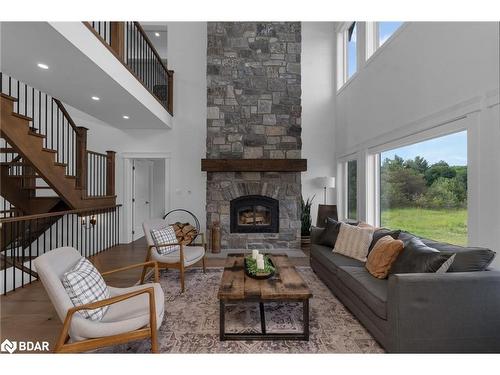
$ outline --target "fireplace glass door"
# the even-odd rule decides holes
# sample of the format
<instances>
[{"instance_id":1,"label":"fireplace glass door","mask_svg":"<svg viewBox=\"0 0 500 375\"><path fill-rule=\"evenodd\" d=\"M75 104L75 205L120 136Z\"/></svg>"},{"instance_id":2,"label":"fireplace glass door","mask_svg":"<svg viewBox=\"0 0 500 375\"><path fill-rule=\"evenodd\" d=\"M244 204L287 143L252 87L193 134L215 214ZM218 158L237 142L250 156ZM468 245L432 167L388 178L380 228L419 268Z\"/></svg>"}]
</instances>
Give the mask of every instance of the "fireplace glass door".
<instances>
[{"instance_id":1,"label":"fireplace glass door","mask_svg":"<svg viewBox=\"0 0 500 375\"><path fill-rule=\"evenodd\" d=\"M231 201L231 232L236 233L261 233L278 232L278 224L279 220L278 211L278 201L269 197L252 195L238 198Z\"/></svg>"}]
</instances>

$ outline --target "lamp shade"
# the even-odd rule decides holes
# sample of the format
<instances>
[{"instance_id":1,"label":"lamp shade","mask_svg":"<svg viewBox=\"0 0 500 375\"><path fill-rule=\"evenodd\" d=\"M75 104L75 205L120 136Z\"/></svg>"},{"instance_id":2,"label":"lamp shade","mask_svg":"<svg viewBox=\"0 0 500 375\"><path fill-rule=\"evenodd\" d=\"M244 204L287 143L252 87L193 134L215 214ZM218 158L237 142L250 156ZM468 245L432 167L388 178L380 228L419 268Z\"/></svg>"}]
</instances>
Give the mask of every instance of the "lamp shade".
<instances>
[{"instance_id":1,"label":"lamp shade","mask_svg":"<svg viewBox=\"0 0 500 375\"><path fill-rule=\"evenodd\" d=\"M335 188L335 177L330 177L324 176L326 177L319 177L318 180L319 184L323 187L328 188Z\"/></svg>"}]
</instances>

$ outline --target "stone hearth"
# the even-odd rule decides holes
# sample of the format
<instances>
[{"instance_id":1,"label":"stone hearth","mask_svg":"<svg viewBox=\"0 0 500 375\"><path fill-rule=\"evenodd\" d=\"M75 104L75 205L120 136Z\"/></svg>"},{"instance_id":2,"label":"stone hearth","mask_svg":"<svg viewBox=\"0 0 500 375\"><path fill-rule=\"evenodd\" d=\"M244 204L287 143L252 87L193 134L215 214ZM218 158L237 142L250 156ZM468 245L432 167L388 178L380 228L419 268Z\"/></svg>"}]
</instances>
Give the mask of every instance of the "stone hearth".
<instances>
[{"instance_id":1,"label":"stone hearth","mask_svg":"<svg viewBox=\"0 0 500 375\"><path fill-rule=\"evenodd\" d=\"M301 22L214 22L207 25L207 159L301 159ZM265 172L207 172L207 227L215 221L220 221L222 232L222 248L239 250L259 248L276 249L300 249L300 212L301 172ZM246 195L261 195L279 200L279 233L230 233L230 200Z\"/></svg>"}]
</instances>

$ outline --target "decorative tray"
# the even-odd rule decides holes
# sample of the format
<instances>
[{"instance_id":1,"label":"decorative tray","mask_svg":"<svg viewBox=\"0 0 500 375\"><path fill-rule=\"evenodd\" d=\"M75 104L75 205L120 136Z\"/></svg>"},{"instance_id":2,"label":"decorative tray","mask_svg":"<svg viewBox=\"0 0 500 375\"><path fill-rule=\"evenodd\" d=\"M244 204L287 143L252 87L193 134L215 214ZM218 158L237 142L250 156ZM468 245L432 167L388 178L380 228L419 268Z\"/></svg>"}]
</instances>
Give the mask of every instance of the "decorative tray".
<instances>
[{"instance_id":1,"label":"decorative tray","mask_svg":"<svg viewBox=\"0 0 500 375\"><path fill-rule=\"evenodd\" d=\"M244 257L244 266L245 274L251 278L260 280L265 279L272 278L275 274L276 268L270 257L266 255L264 256L265 270L257 271L256 266L256 262L251 255Z\"/></svg>"}]
</instances>

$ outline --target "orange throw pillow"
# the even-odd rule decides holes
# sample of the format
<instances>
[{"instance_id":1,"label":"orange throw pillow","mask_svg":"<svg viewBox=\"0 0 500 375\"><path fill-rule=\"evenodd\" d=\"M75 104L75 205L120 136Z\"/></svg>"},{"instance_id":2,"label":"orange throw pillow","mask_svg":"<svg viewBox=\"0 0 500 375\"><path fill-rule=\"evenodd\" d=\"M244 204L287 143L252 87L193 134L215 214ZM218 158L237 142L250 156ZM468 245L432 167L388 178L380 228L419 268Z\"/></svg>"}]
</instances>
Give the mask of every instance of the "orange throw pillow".
<instances>
[{"instance_id":1,"label":"orange throw pillow","mask_svg":"<svg viewBox=\"0 0 500 375\"><path fill-rule=\"evenodd\" d=\"M404 243L400 240L396 240L388 235L377 241L372 251L369 253L365 267L374 277L381 279L387 278L390 269L392 265L404 248Z\"/></svg>"}]
</instances>

